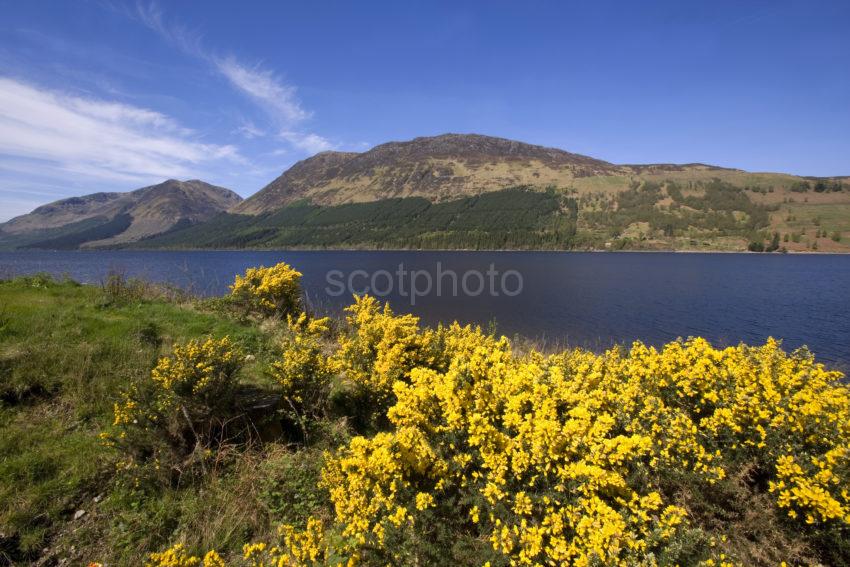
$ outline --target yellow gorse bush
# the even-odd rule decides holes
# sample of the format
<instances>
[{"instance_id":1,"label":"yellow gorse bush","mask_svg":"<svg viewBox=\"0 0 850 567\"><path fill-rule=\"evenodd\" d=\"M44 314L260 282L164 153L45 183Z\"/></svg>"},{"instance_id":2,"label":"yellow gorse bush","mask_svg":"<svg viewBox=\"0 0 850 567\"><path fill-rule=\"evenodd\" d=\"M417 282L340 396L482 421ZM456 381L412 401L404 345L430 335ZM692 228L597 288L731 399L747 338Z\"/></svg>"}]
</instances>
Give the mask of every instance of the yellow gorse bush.
<instances>
[{"instance_id":1,"label":"yellow gorse bush","mask_svg":"<svg viewBox=\"0 0 850 567\"><path fill-rule=\"evenodd\" d=\"M325 526L321 520L310 518L304 530L298 530L288 525L281 526L279 530L280 542L276 545L268 545L264 542L244 544L241 557L236 564L246 567L283 567L326 564L330 561L352 567L358 563L355 556L345 560L339 559L332 561L332 552L327 542ZM182 544L178 544L163 552L151 554L145 567L225 567L227 564L216 551L210 551L202 559L187 552Z\"/></svg>"},{"instance_id":2,"label":"yellow gorse bush","mask_svg":"<svg viewBox=\"0 0 850 567\"><path fill-rule=\"evenodd\" d=\"M457 325L422 330L414 316L396 314L365 296L347 309L350 332L340 336L335 353L325 353L319 342L328 333L325 320L289 319L291 338L273 373L297 401L314 375L328 381L335 373L375 394L388 426L370 436L355 436L348 445L327 454L321 484L330 495L337 521L329 527L312 518L304 531L281 528L281 545L248 544L244 559L251 565L335 564L377 556L377 562L404 562L410 535L439 522L484 543L511 564L628 565L660 564L692 526L688 510L673 494L666 479L681 478L708 488L727 478L734 463L753 462L765 479L779 516L814 529L846 529L850 524L850 394L841 373L827 370L805 351L787 354L773 338L761 347L739 346L717 349L702 339L678 340L658 349L636 342L629 349L615 348L599 354L577 349L551 355L514 353L508 340L487 335L478 328ZM732 560L715 548L703 552L704 565L730 565Z\"/></svg>"},{"instance_id":3,"label":"yellow gorse bush","mask_svg":"<svg viewBox=\"0 0 850 567\"><path fill-rule=\"evenodd\" d=\"M305 313L301 313L298 317L288 316L287 322L288 334L284 340L280 359L272 363L270 374L282 387L285 393L299 404L311 393L304 390L320 387L319 384L327 383L335 374L336 365L324 354L323 338L329 334L329 318L309 319Z\"/></svg>"},{"instance_id":4,"label":"yellow gorse bush","mask_svg":"<svg viewBox=\"0 0 850 567\"><path fill-rule=\"evenodd\" d=\"M190 340L184 345L175 345L171 356L160 358L156 366L151 373L151 378L164 394L188 397L210 397L220 395L230 389L233 385L236 371L241 361L241 356L227 336L221 339L208 338L204 341Z\"/></svg>"},{"instance_id":5,"label":"yellow gorse bush","mask_svg":"<svg viewBox=\"0 0 850 567\"><path fill-rule=\"evenodd\" d=\"M793 518L799 510L809 523L836 521L850 523L848 457L850 401L840 373L827 371L806 354L787 356L772 339L765 346L713 349L703 338L667 344L661 352L637 342L625 356L618 348L599 355L579 350L548 357L535 353L517 359L506 349L480 347L485 338L478 333L466 332L464 353L453 357L448 372L414 368L408 382L395 382L396 403L388 412L394 429L369 439L357 438L327 465L324 478L345 533L360 542L381 546L387 532L408 521L415 523L423 493L436 500L458 491L475 493L484 498L466 513L489 532L493 546L519 563L564 562L580 565L595 562L633 564L664 545L686 521L686 511L663 500L651 477L663 472L692 474L710 484L725 477L724 458L738 451L752 456L780 480L770 486ZM805 469L793 459L806 459Z\"/></svg>"},{"instance_id":6,"label":"yellow gorse bush","mask_svg":"<svg viewBox=\"0 0 850 567\"><path fill-rule=\"evenodd\" d=\"M196 567L201 565L201 559L192 555L187 552L182 544L177 544L162 552L151 554L145 567Z\"/></svg>"},{"instance_id":7,"label":"yellow gorse bush","mask_svg":"<svg viewBox=\"0 0 850 567\"><path fill-rule=\"evenodd\" d=\"M123 458L118 464L121 469L138 471L144 466L152 466L155 475L170 473L169 469L188 470L187 454L198 453L202 459L206 457L209 438L220 426L216 421L226 419L224 408L230 403L243 357L227 336L221 339L191 340L184 344L175 345L170 356L161 357L151 372L149 382L132 385L125 394L122 401L114 405L114 417L112 430L101 433L101 438L105 444L122 450Z\"/></svg>"},{"instance_id":8,"label":"yellow gorse bush","mask_svg":"<svg viewBox=\"0 0 850 567\"><path fill-rule=\"evenodd\" d=\"M348 378L365 389L377 400L386 400L392 393L393 384L398 380L406 379L410 371L417 366L430 366L434 364L437 354L432 347L436 346L434 341L433 331L420 331L417 317L410 315L395 315L387 303L383 306L372 296L355 296L355 303L346 308L346 320L352 331L349 335L342 335L335 359Z\"/></svg>"},{"instance_id":9,"label":"yellow gorse bush","mask_svg":"<svg viewBox=\"0 0 850 567\"><path fill-rule=\"evenodd\" d=\"M285 316L289 314L297 314L301 309L301 294L300 281L302 274L287 264L282 262L270 267L248 268L243 276L237 275L233 283L230 287L230 296L233 301L247 309L266 316Z\"/></svg>"},{"instance_id":10,"label":"yellow gorse bush","mask_svg":"<svg viewBox=\"0 0 850 567\"><path fill-rule=\"evenodd\" d=\"M302 312L298 317L288 316L287 323L288 332L281 345L281 358L270 365L269 375L281 388L284 403L284 410L290 418L299 424L306 439L309 420L321 417L333 381L337 372L338 364L325 353L324 340L330 332L328 318L312 319Z\"/></svg>"}]
</instances>

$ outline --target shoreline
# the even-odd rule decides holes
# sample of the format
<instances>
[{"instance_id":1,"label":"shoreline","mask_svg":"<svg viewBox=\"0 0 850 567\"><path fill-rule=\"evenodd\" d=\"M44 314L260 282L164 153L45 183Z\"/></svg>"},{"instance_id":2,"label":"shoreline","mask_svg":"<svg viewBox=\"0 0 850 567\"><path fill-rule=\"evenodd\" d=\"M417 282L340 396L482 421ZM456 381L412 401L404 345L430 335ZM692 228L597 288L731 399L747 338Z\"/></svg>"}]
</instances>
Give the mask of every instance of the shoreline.
<instances>
[{"instance_id":1,"label":"shoreline","mask_svg":"<svg viewBox=\"0 0 850 567\"><path fill-rule=\"evenodd\" d=\"M415 253L432 252L466 253L487 252L511 253L608 254L733 254L761 256L809 255L832 256L849 256L850 252L816 251L756 252L744 250L605 250L598 249L578 250L524 249L463 249L455 248L449 249L435 248L431 249L393 248L295 248L115 248L77 249L67 250L55 249L0 250L1 253L60 252L58 253L77 252L95 253L100 252L411 252Z\"/></svg>"}]
</instances>

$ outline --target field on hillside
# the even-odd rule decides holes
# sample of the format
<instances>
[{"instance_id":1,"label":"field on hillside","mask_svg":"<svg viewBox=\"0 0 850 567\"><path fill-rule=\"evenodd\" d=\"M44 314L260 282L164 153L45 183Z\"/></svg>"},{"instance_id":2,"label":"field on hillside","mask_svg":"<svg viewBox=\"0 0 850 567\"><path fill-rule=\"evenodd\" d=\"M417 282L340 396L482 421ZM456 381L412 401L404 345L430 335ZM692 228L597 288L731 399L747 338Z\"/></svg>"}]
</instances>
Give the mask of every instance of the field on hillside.
<instances>
[{"instance_id":1,"label":"field on hillside","mask_svg":"<svg viewBox=\"0 0 850 567\"><path fill-rule=\"evenodd\" d=\"M7 562L179 565L266 565L577 564L711 565L848 564L850 515L850 393L840 373L821 367L807 351L784 353L777 342L717 349L700 339L672 342L659 351L637 343L597 353L580 350L548 352L471 327L422 328L415 317L395 314L370 297L356 299L344 320L317 319L302 311L298 272L280 264L237 277L231 296L204 300L115 276L99 288L35 276L0 283L0 558Z\"/></svg>"}]
</instances>

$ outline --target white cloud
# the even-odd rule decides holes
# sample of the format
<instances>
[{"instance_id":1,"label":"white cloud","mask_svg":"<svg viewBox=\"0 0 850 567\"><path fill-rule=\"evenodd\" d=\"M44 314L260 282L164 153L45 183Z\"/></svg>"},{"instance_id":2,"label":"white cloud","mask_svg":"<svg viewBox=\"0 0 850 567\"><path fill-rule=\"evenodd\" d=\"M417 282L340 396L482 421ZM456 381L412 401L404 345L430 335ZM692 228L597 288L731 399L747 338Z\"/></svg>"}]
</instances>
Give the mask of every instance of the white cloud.
<instances>
[{"instance_id":1,"label":"white cloud","mask_svg":"<svg viewBox=\"0 0 850 567\"><path fill-rule=\"evenodd\" d=\"M8 158L15 162L19 174L53 171L57 174L101 180L112 180L123 183L142 182L195 175L205 166L220 160L245 162L234 146L202 143L188 130L169 117L151 110L115 102L86 98L47 90L9 78L0 77L0 155L7 157L4 168L10 164Z\"/></svg>"},{"instance_id":2,"label":"white cloud","mask_svg":"<svg viewBox=\"0 0 850 567\"><path fill-rule=\"evenodd\" d=\"M67 101L69 107L85 115L112 123L122 123L131 124L141 127L150 127L165 132L170 132L182 135L191 135L191 130L182 127L169 117L155 111L113 102L70 97Z\"/></svg>"},{"instance_id":3,"label":"white cloud","mask_svg":"<svg viewBox=\"0 0 850 567\"><path fill-rule=\"evenodd\" d=\"M233 56L215 61L216 68L231 84L261 107L275 120L281 125L290 125L298 123L310 117L310 113L303 109L297 97L295 88L285 84L270 71L262 69L258 66L249 67L241 64Z\"/></svg>"},{"instance_id":4,"label":"white cloud","mask_svg":"<svg viewBox=\"0 0 850 567\"><path fill-rule=\"evenodd\" d=\"M154 1L146 3L140 0L136 6L135 18L185 54L205 61L236 90L245 96L264 112L271 122L274 130L281 131L278 137L290 143L296 150L311 153L332 149L337 146L318 134L298 130L299 125L312 117L312 112L304 109L297 95L297 88L285 82L271 70L264 68L258 64L248 65L231 55L221 57L213 54L203 46L201 35L178 25L165 22L162 12ZM268 131L249 122L237 127L235 131L250 139L267 136Z\"/></svg>"},{"instance_id":5,"label":"white cloud","mask_svg":"<svg viewBox=\"0 0 850 567\"><path fill-rule=\"evenodd\" d=\"M336 145L332 143L328 140L316 134L310 133L303 133L288 131L281 131L279 136L290 143L295 147L305 152L313 154L329 150L335 149Z\"/></svg>"},{"instance_id":6,"label":"white cloud","mask_svg":"<svg viewBox=\"0 0 850 567\"><path fill-rule=\"evenodd\" d=\"M185 53L192 56L207 59L207 55L203 48L201 35L179 25L165 23L162 12L155 2L147 2L137 1L135 12L128 15L137 19L144 25L158 34Z\"/></svg>"},{"instance_id":7,"label":"white cloud","mask_svg":"<svg viewBox=\"0 0 850 567\"><path fill-rule=\"evenodd\" d=\"M262 129L256 126L253 122L249 121L244 121L235 131L243 136L248 139L253 139L259 137L265 136L266 132Z\"/></svg>"}]
</instances>

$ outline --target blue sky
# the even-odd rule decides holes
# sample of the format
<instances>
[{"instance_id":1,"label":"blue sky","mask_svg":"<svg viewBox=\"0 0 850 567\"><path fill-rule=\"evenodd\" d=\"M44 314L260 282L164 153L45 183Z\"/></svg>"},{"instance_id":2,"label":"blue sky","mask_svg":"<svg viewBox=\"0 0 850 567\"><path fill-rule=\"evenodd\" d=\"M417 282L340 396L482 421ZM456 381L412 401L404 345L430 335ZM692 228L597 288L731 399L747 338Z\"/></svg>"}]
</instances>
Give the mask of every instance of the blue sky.
<instances>
[{"instance_id":1,"label":"blue sky","mask_svg":"<svg viewBox=\"0 0 850 567\"><path fill-rule=\"evenodd\" d=\"M386 141L447 132L477 132L562 148L619 163L704 162L759 171L781 171L809 175L850 175L850 2L792 1L498 2L142 2L113 0L66 2L0 0L0 222L58 198L98 191L128 190L171 178L200 178L250 196L296 161L324 149L363 150Z\"/></svg>"}]
</instances>

